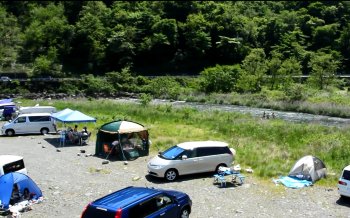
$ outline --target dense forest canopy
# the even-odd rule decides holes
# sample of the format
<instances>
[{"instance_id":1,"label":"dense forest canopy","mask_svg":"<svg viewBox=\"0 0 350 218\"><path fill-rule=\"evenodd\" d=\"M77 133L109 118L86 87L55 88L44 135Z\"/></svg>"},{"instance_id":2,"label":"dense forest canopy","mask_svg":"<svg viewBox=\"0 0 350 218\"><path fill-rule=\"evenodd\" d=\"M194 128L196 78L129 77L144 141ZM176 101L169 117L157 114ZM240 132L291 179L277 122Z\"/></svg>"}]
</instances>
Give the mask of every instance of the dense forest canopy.
<instances>
[{"instance_id":1,"label":"dense forest canopy","mask_svg":"<svg viewBox=\"0 0 350 218\"><path fill-rule=\"evenodd\" d=\"M342 1L231 1L218 2L208 1L58 1L1 1L0 6L1 23L0 28L0 72L24 70L34 76L50 75L54 77L75 76L82 74L92 74L96 76L103 76L107 73L120 71L127 67L140 75L173 75L184 74L197 75L205 69L216 66L231 66L236 73L236 64L241 66L240 74L246 75L236 88L254 91L259 88L259 78L265 75L275 78L270 85L271 87L290 82L290 78L279 75L322 74L328 76L349 72L350 40L350 2ZM316 81L322 85L327 85L320 81Z\"/></svg>"}]
</instances>

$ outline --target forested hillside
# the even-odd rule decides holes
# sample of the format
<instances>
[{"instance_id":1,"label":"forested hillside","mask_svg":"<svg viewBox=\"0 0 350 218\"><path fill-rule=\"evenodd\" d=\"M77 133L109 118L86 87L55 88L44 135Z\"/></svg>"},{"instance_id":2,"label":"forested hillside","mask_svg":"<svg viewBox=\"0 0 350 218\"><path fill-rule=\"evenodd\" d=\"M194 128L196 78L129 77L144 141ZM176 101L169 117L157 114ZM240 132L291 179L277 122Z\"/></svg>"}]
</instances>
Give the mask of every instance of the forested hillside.
<instances>
[{"instance_id":1,"label":"forested hillside","mask_svg":"<svg viewBox=\"0 0 350 218\"><path fill-rule=\"evenodd\" d=\"M349 72L350 40L350 2L336 1L228 1L222 2L200 1L114 1L0 1L0 24L0 72L21 71L28 72L30 76L76 76L82 74L104 75L109 72L119 71L128 66L137 75L197 75L205 69L219 65L240 65L247 75L253 77L270 76L276 79L278 76L320 73L324 76ZM243 89L253 84L240 84ZM280 82L276 81L269 85L274 86Z\"/></svg>"}]
</instances>

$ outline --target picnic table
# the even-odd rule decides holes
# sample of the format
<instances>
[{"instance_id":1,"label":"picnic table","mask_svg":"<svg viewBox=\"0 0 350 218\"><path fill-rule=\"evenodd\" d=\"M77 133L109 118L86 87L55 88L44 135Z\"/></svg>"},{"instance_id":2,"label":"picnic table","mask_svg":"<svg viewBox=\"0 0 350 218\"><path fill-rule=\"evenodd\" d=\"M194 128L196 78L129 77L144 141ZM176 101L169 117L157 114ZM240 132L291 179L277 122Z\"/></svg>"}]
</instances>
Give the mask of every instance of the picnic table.
<instances>
[{"instance_id":1,"label":"picnic table","mask_svg":"<svg viewBox=\"0 0 350 218\"><path fill-rule=\"evenodd\" d=\"M244 175L239 172L241 171L230 169L232 168L224 167L220 167L217 174L214 175L214 184L220 184L220 187L226 187L226 183L229 182L233 184L234 185L241 185L244 183L245 177Z\"/></svg>"}]
</instances>

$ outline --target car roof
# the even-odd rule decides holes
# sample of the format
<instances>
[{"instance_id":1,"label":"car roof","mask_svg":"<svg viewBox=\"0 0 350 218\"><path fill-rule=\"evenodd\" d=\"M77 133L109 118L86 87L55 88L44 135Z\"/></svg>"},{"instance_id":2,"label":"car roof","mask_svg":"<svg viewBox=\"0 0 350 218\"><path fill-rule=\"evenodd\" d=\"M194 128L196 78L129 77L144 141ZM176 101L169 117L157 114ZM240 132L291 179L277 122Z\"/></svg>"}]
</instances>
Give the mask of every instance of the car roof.
<instances>
[{"instance_id":1,"label":"car roof","mask_svg":"<svg viewBox=\"0 0 350 218\"><path fill-rule=\"evenodd\" d=\"M344 170L350 171L350 165L349 165L345 167Z\"/></svg>"},{"instance_id":2,"label":"car roof","mask_svg":"<svg viewBox=\"0 0 350 218\"><path fill-rule=\"evenodd\" d=\"M28 116L51 116L51 114L49 113L27 113L25 114L21 114L17 117Z\"/></svg>"},{"instance_id":3,"label":"car roof","mask_svg":"<svg viewBox=\"0 0 350 218\"><path fill-rule=\"evenodd\" d=\"M228 147L228 143L219 141L190 141L192 142L186 142L180 143L176 146L183 148L184 149L192 149L200 147Z\"/></svg>"},{"instance_id":4,"label":"car roof","mask_svg":"<svg viewBox=\"0 0 350 218\"><path fill-rule=\"evenodd\" d=\"M15 155L0 155L0 165L2 166L8 163L14 162L20 160L24 159L23 158L23 157Z\"/></svg>"},{"instance_id":5,"label":"car roof","mask_svg":"<svg viewBox=\"0 0 350 218\"><path fill-rule=\"evenodd\" d=\"M97 207L101 207L106 208L111 210L115 210L119 208L122 208L142 199L143 199L163 193L161 191L156 189L143 187L135 187L132 186L125 188L112 193L103 197L92 202L92 206L93 205Z\"/></svg>"}]
</instances>

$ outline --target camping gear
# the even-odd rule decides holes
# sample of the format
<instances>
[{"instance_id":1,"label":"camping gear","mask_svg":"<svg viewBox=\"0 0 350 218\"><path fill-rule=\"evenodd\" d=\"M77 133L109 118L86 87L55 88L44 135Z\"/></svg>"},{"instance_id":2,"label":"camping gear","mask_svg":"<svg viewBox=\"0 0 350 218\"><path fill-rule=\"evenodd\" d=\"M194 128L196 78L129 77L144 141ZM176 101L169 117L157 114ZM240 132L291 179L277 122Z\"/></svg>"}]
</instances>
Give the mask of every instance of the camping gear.
<instances>
[{"instance_id":1,"label":"camping gear","mask_svg":"<svg viewBox=\"0 0 350 218\"><path fill-rule=\"evenodd\" d=\"M273 181L276 185L280 183L289 188L294 188L296 189L304 187L311 186L312 184L312 182L307 180L304 180L288 176L282 176L278 178L280 179L273 179Z\"/></svg>"},{"instance_id":2,"label":"camping gear","mask_svg":"<svg viewBox=\"0 0 350 218\"><path fill-rule=\"evenodd\" d=\"M310 155L308 155L299 159L295 164L290 171L288 175L290 177L295 177L302 180L307 180L312 182L313 183L320 179L325 177L326 175L326 167L324 163L318 158Z\"/></svg>"},{"instance_id":3,"label":"camping gear","mask_svg":"<svg viewBox=\"0 0 350 218\"><path fill-rule=\"evenodd\" d=\"M20 173L16 172L12 172L4 175L0 177L0 200L2 205L0 207L3 207L4 209L8 209L10 204L10 201L14 185L17 184L20 193L23 193L25 188L29 189L29 192L34 195L33 196L34 199L38 199L38 198L42 197L42 193L40 189L32 179L27 175Z\"/></svg>"},{"instance_id":4,"label":"camping gear","mask_svg":"<svg viewBox=\"0 0 350 218\"><path fill-rule=\"evenodd\" d=\"M149 137L148 130L142 125L138 123L132 121L120 120L116 120L102 125L98 131L97 135L95 153L97 155L106 157L106 160L112 155L116 156L118 160L131 160L135 159L140 156L147 156L149 153ZM106 163L106 161L103 162Z\"/></svg>"},{"instance_id":5,"label":"camping gear","mask_svg":"<svg viewBox=\"0 0 350 218\"><path fill-rule=\"evenodd\" d=\"M240 168L236 167L236 169L232 169L228 167L224 167L222 166L218 168L218 173L214 175L214 184L220 183L220 187L222 187L226 186L227 182L230 182L235 185L241 185L244 183L245 177L244 175L240 173ZM228 181L226 178L228 175Z\"/></svg>"}]
</instances>

